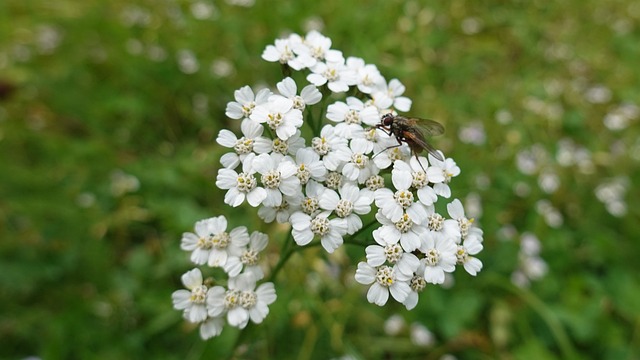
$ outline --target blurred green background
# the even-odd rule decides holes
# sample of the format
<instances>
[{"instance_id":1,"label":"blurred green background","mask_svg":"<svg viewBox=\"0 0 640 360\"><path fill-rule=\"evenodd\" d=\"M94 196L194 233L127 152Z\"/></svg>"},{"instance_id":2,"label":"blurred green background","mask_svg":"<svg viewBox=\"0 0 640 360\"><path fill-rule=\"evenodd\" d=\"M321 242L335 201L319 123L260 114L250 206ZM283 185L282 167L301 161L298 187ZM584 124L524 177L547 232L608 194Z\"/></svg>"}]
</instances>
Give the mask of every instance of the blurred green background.
<instances>
[{"instance_id":1,"label":"blurred green background","mask_svg":"<svg viewBox=\"0 0 640 360\"><path fill-rule=\"evenodd\" d=\"M0 358L19 359L34 355L43 359L188 359L247 358L326 359L347 356L358 359L439 359L451 355L461 359L640 359L640 216L638 184L640 180L640 3L629 0L503 1L454 0L439 2L404 1L116 0L2 0L0 12ZM286 228L263 225L249 206L233 210L224 205L213 182L223 149L214 143L218 130L235 126L223 115L226 104L241 85L272 86L282 78L278 67L259 58L265 46L289 32L304 33L315 28L333 40L333 47L377 65L387 80L396 77L408 87L404 94L414 100L411 114L441 120L448 132L433 142L457 161L463 173L453 181L452 189L485 232L484 269L475 279L457 270L447 288L429 286L412 312L391 301L383 308L366 303L365 287L354 282L355 263L365 257L362 249L349 249L328 259L316 248L294 256L277 280L278 299L264 323L239 332L227 326L221 336L205 343L171 306L170 294L181 286L180 275L193 267L179 247L181 232L190 231L196 220L224 213L232 225L271 233L270 262L274 262Z\"/></svg>"}]
</instances>

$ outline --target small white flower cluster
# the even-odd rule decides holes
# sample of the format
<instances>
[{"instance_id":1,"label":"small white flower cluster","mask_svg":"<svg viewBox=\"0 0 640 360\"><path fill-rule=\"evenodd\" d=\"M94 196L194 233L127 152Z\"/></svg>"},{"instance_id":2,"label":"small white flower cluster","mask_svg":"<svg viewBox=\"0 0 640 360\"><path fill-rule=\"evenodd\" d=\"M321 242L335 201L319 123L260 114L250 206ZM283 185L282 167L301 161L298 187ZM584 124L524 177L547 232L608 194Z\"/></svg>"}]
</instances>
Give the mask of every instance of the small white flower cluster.
<instances>
[{"instance_id":1,"label":"small white flower cluster","mask_svg":"<svg viewBox=\"0 0 640 360\"><path fill-rule=\"evenodd\" d=\"M183 316L187 321L200 324L200 334L203 340L219 335L223 329L225 322L234 327L244 328L249 320L260 324L269 312L268 306L277 299L273 283L263 283L256 288L257 282L265 276L259 265L259 253L267 246L268 238L266 234L255 232L249 235L246 227L241 226L227 232L227 220L223 215L199 221L195 225L195 233L183 233L181 245L182 250L191 252L191 261L197 265L207 265L211 267L222 268L229 277L227 287L219 286L211 286L210 281L204 281L201 270L197 267L182 275L182 282L187 289L175 291L172 295L174 309L183 310Z\"/></svg>"},{"instance_id":2,"label":"small white flower cluster","mask_svg":"<svg viewBox=\"0 0 640 360\"><path fill-rule=\"evenodd\" d=\"M295 34L267 46L262 56L265 60L282 64L286 74L298 70L309 83L300 90L293 77L286 77L276 85L276 90L264 89L257 91L246 85L235 92L235 100L227 104L226 116L240 122L241 136L222 129L217 138L218 144L232 150L221 157L222 168L217 173L216 186L226 191L224 202L233 208L245 203L258 208L258 216L266 222L290 223L292 239L301 247L316 242L331 254L345 242L366 246L366 260L358 264L355 280L370 287L367 298L373 304L384 305L390 295L410 309L416 306L419 294L428 284L443 284L446 273L453 272L458 264L473 276L482 269L482 263L474 256L482 250L482 232L466 216L461 202L456 199L447 204L448 217L438 213L435 205L439 198L451 198L450 181L461 172L454 160L434 151L427 158L415 153L380 120L385 114L409 111L412 100L403 96L404 86L396 79L387 82L375 66L355 57L344 58L342 52L331 48L331 40L314 30L303 37ZM201 239L211 232L185 237L183 248L191 251L194 263L222 267L228 272L236 263L216 248L216 241L200 246ZM222 307L219 302L207 300L209 317L219 317ZM232 319L230 310L228 320L233 325L246 324L246 317ZM233 244L233 230L228 241L229 248L245 246L241 240ZM309 142L303 135L303 130L314 132ZM372 222L364 226L361 218L366 215ZM245 230L235 235L247 235Z\"/></svg>"},{"instance_id":3,"label":"small white flower cluster","mask_svg":"<svg viewBox=\"0 0 640 360\"><path fill-rule=\"evenodd\" d=\"M548 270L548 266L544 259L540 255L541 247L541 243L537 237L531 233L525 233L521 235L520 244L520 250L518 256L519 264L518 269L513 272L511 278L512 283L523 288L528 287L532 281L538 280L545 276Z\"/></svg>"}]
</instances>

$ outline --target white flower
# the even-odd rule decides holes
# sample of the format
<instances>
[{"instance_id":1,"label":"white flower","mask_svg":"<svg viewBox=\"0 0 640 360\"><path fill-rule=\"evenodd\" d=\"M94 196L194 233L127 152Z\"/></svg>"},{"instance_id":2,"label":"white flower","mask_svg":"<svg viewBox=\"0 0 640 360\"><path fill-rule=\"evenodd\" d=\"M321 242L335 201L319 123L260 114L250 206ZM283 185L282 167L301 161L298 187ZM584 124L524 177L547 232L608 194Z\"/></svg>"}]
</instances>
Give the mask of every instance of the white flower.
<instances>
[{"instance_id":1,"label":"white flower","mask_svg":"<svg viewBox=\"0 0 640 360\"><path fill-rule=\"evenodd\" d=\"M331 171L335 171L347 161L348 161L351 155L348 148L346 139L337 135L334 127L330 125L327 125L322 128L320 137L313 137L311 148L321 156L326 168Z\"/></svg>"},{"instance_id":2,"label":"white flower","mask_svg":"<svg viewBox=\"0 0 640 360\"><path fill-rule=\"evenodd\" d=\"M395 266L398 271L405 275L411 277L420 265L420 260L413 254L404 250L398 242L382 236L380 232L374 231L373 236L378 245L370 245L365 249L366 253L367 263L372 266L375 267L382 265L387 262Z\"/></svg>"},{"instance_id":3,"label":"white flower","mask_svg":"<svg viewBox=\"0 0 640 360\"><path fill-rule=\"evenodd\" d=\"M392 105L397 111L406 112L410 110L412 102L409 98L401 96L404 93L405 89L404 85L397 79L392 79L387 86L386 82L381 82L376 84L376 90L372 93L372 97L376 106L383 106L379 109L384 109L389 107Z\"/></svg>"},{"instance_id":4,"label":"white flower","mask_svg":"<svg viewBox=\"0 0 640 360\"><path fill-rule=\"evenodd\" d=\"M365 64L363 59L355 57L349 57L346 61L346 66L356 74L356 84L360 92L367 94L371 94L374 90L376 84L384 82L384 79L375 65L371 64Z\"/></svg>"},{"instance_id":5,"label":"white flower","mask_svg":"<svg viewBox=\"0 0 640 360\"><path fill-rule=\"evenodd\" d=\"M210 296L209 289L204 285L201 271L197 268L195 268L182 275L181 279L183 284L188 290L181 289L174 292L173 291L172 298L174 308L178 310L184 310L184 316L189 322L196 323L201 322L207 319L207 314L206 299Z\"/></svg>"},{"instance_id":6,"label":"white flower","mask_svg":"<svg viewBox=\"0 0 640 360\"><path fill-rule=\"evenodd\" d=\"M296 131L292 136L285 140L278 138L270 139L266 137L262 136L256 138L254 144L253 149L257 154L270 153L278 153L284 155L295 155L297 151L305 146L305 139L301 135L300 129Z\"/></svg>"},{"instance_id":7,"label":"white flower","mask_svg":"<svg viewBox=\"0 0 640 360\"><path fill-rule=\"evenodd\" d=\"M347 230L347 234L351 235L361 228L363 224L359 216L370 212L373 199L360 190L357 185L350 183L345 183L339 190L339 195L333 189L328 189L324 191L320 199L319 204L322 209L334 212L334 214L346 221Z\"/></svg>"},{"instance_id":8,"label":"white flower","mask_svg":"<svg viewBox=\"0 0 640 360\"><path fill-rule=\"evenodd\" d=\"M253 274L249 273L244 273L229 279L229 289L218 286L211 289L211 295L207 299L207 303L209 310L209 316L213 317L218 316L226 312L227 316L227 322L232 326L243 329L247 325L249 320L255 323L261 323L269 312L268 305L272 304L276 299L276 295L273 283L264 283L256 288L256 280Z\"/></svg>"},{"instance_id":9,"label":"white flower","mask_svg":"<svg viewBox=\"0 0 640 360\"><path fill-rule=\"evenodd\" d=\"M446 238L453 239L457 243L459 243L461 238L460 229L458 225L458 221L454 219L446 219L440 214L435 211L435 207L431 206L427 208L427 220L426 225L429 231L438 236Z\"/></svg>"},{"instance_id":10,"label":"white flower","mask_svg":"<svg viewBox=\"0 0 640 360\"><path fill-rule=\"evenodd\" d=\"M326 189L323 185L315 181L311 180L306 184L305 191L306 195L300 204L300 210L304 213L313 217L320 212L320 208L319 204L320 198Z\"/></svg>"},{"instance_id":11,"label":"white flower","mask_svg":"<svg viewBox=\"0 0 640 360\"><path fill-rule=\"evenodd\" d=\"M409 189L412 183L412 177L407 172L397 172L392 174L392 182L397 190L394 194L389 188L383 188L375 191L375 204L383 215L395 223L401 220L402 216L406 212L412 222L418 224L422 224L427 215L426 207L421 202L416 202L413 194Z\"/></svg>"},{"instance_id":12,"label":"white flower","mask_svg":"<svg viewBox=\"0 0 640 360\"><path fill-rule=\"evenodd\" d=\"M304 62L297 58L294 53L294 49L298 47L302 44L302 38L296 34L292 34L286 39L275 39L275 45L268 45L262 53L262 58L267 61L272 62L278 62L282 64L287 64L295 70L302 70Z\"/></svg>"},{"instance_id":13,"label":"white flower","mask_svg":"<svg viewBox=\"0 0 640 360\"><path fill-rule=\"evenodd\" d=\"M383 226L373 231L374 238L377 236L385 239L386 242L393 243L399 242L403 249L408 252L411 252L418 248L421 244L421 236L427 231L425 227L414 223L408 214L404 213L398 222L393 222L379 212L376 214L376 218Z\"/></svg>"},{"instance_id":14,"label":"white flower","mask_svg":"<svg viewBox=\"0 0 640 360\"><path fill-rule=\"evenodd\" d=\"M343 167L342 169L342 173L349 181L356 181L360 184L364 183L370 176L375 175L380 171L371 160L367 154L373 151L365 139L357 138L350 141L350 145L348 149L349 159Z\"/></svg>"},{"instance_id":15,"label":"white flower","mask_svg":"<svg viewBox=\"0 0 640 360\"><path fill-rule=\"evenodd\" d=\"M252 273L255 279L259 280L264 277L264 273L258 263L260 259L259 253L266 248L268 241L268 237L266 234L255 231L251 234L249 243L246 246L235 248L229 251L230 256L228 258L226 263L223 268L226 273L231 277L238 276L243 269L247 273Z\"/></svg>"},{"instance_id":16,"label":"white flower","mask_svg":"<svg viewBox=\"0 0 640 360\"><path fill-rule=\"evenodd\" d=\"M290 220L292 227L292 233L295 241L298 245L303 246L308 244L316 237L320 237L321 244L327 252L332 253L344 242L342 236L346 234L347 226L344 219L328 219L329 212L323 212L318 214L313 217L302 212L296 212L291 215Z\"/></svg>"},{"instance_id":17,"label":"white flower","mask_svg":"<svg viewBox=\"0 0 640 360\"><path fill-rule=\"evenodd\" d=\"M233 148L235 152L224 154L220 159L221 164L226 168L234 169L240 164L249 153L253 152L254 142L263 133L264 129L260 124L248 119L244 119L241 124L241 130L243 137L239 138L232 132L226 129L222 129L219 133L216 142L221 145L228 148Z\"/></svg>"},{"instance_id":18,"label":"white flower","mask_svg":"<svg viewBox=\"0 0 640 360\"><path fill-rule=\"evenodd\" d=\"M268 206L262 205L258 210L258 216L266 223L270 223L275 220L279 223L287 223L291 214L294 212L299 210L302 199L302 195L301 193L295 196L289 196L283 195L282 201L280 205L274 206Z\"/></svg>"},{"instance_id":19,"label":"white flower","mask_svg":"<svg viewBox=\"0 0 640 360\"><path fill-rule=\"evenodd\" d=\"M445 280L445 272L452 272L455 270L456 258L456 252L457 248L453 240L427 232L423 238L420 250L425 256L421 261L425 265L424 276L426 282L436 284L442 284Z\"/></svg>"},{"instance_id":20,"label":"white flower","mask_svg":"<svg viewBox=\"0 0 640 360\"><path fill-rule=\"evenodd\" d=\"M268 89L262 89L255 96L253 91L249 86L245 86L234 92L235 102L229 102L227 105L225 114L230 118L235 119L241 119L250 117L255 107L262 104L266 103L272 92Z\"/></svg>"},{"instance_id":21,"label":"white flower","mask_svg":"<svg viewBox=\"0 0 640 360\"><path fill-rule=\"evenodd\" d=\"M328 87L332 92L339 93L345 92L349 90L349 86L356 84L356 77L352 70L348 69L344 63L344 59L336 61L319 62L310 69L313 72L306 77L308 81L317 86L321 86L327 84Z\"/></svg>"},{"instance_id":22,"label":"white flower","mask_svg":"<svg viewBox=\"0 0 640 360\"><path fill-rule=\"evenodd\" d=\"M457 261L457 265L463 265L464 269L471 275L475 276L482 268L483 266L482 262L478 259L469 255L475 255L479 253L483 248L482 244L475 238L468 238L464 240L463 245L458 245L456 253Z\"/></svg>"},{"instance_id":23,"label":"white flower","mask_svg":"<svg viewBox=\"0 0 640 360\"><path fill-rule=\"evenodd\" d=\"M286 140L295 134L297 129L302 126L303 122L302 112L298 109L293 108L294 103L292 100L280 95L272 95L265 104L258 105L254 108L250 118L260 123L266 123L270 129L275 131L279 139Z\"/></svg>"},{"instance_id":24,"label":"white flower","mask_svg":"<svg viewBox=\"0 0 640 360\"><path fill-rule=\"evenodd\" d=\"M353 97L348 97L345 102L337 102L328 106L326 118L338 123L335 127L336 133L343 134L342 137L349 139L355 136L363 136L363 129L361 124L365 124L374 126L380 122L380 116L377 108L373 106L365 106L363 102L357 98Z\"/></svg>"},{"instance_id":25,"label":"white flower","mask_svg":"<svg viewBox=\"0 0 640 360\"><path fill-rule=\"evenodd\" d=\"M423 276L424 272L425 265L421 262L418 269L409 282L410 288L411 290L406 299L403 303L408 310L412 310L416 306L418 301L419 295L424 289L426 287L427 283Z\"/></svg>"},{"instance_id":26,"label":"white flower","mask_svg":"<svg viewBox=\"0 0 640 360\"><path fill-rule=\"evenodd\" d=\"M374 267L365 262L360 262L356 271L355 278L358 283L365 285L372 284L367 293L367 299L370 303L374 303L379 306L385 305L389 297L389 292L395 300L399 302L404 302L411 290L408 282L412 276L407 276L396 270L396 268L385 265L378 267Z\"/></svg>"},{"instance_id":27,"label":"white flower","mask_svg":"<svg viewBox=\"0 0 640 360\"><path fill-rule=\"evenodd\" d=\"M319 61L327 60L328 61L344 61L341 51L332 49L330 48L332 43L330 38L326 37L317 31L314 30L307 33L304 39L303 46L297 46L295 50L300 56L307 55Z\"/></svg>"},{"instance_id":28,"label":"white flower","mask_svg":"<svg viewBox=\"0 0 640 360\"><path fill-rule=\"evenodd\" d=\"M252 206L255 207L261 204L263 200L267 197L267 193L265 189L257 186L257 181L254 175L256 171L252 166L253 159L256 157L254 153L248 154L243 163L243 170L240 174L231 169L219 169L216 181L216 186L224 190L229 190L225 195L224 202L232 207L236 207L243 203L246 197L248 203Z\"/></svg>"},{"instance_id":29,"label":"white flower","mask_svg":"<svg viewBox=\"0 0 640 360\"><path fill-rule=\"evenodd\" d=\"M394 162L394 168L392 172L408 172L412 178L412 188L417 189L416 193L420 202L427 206L433 205L437 200L437 195L434 189L428 183L434 183L438 180L442 181L443 179L441 169L434 167L429 167L425 158L420 156L417 160L415 157L411 157L409 163L402 161L398 161Z\"/></svg>"},{"instance_id":30,"label":"white flower","mask_svg":"<svg viewBox=\"0 0 640 360\"><path fill-rule=\"evenodd\" d=\"M296 176L297 168L291 159L278 154L261 154L254 159L253 166L257 172L261 174L261 182L267 194L262 203L266 206L279 206L282 202L282 195L294 196L298 195L301 190L300 182Z\"/></svg>"},{"instance_id":31,"label":"white flower","mask_svg":"<svg viewBox=\"0 0 640 360\"><path fill-rule=\"evenodd\" d=\"M454 199L451 203L447 204L447 208L448 212L452 219L457 221L458 226L460 235L456 242L460 243L460 240L464 240L468 235L473 223L473 219L468 219L466 218L462 204L458 199Z\"/></svg>"},{"instance_id":32,"label":"white flower","mask_svg":"<svg viewBox=\"0 0 640 360\"><path fill-rule=\"evenodd\" d=\"M305 110L306 105L312 105L317 103L321 100L322 96L319 90L313 85L308 85L302 89L300 95L297 95L297 87L295 82L292 78L288 77L277 83L277 88L281 95L293 101L293 109Z\"/></svg>"},{"instance_id":33,"label":"white flower","mask_svg":"<svg viewBox=\"0 0 640 360\"><path fill-rule=\"evenodd\" d=\"M191 233L184 233L181 242L181 249L188 251L192 251L191 260L196 264L201 265L207 262L211 266L225 266L229 251L235 251L236 249L245 245L249 242L249 238L247 230L244 226L235 228L230 233L226 233L227 221L224 216L218 216L196 222L195 227L195 234Z\"/></svg>"},{"instance_id":34,"label":"white flower","mask_svg":"<svg viewBox=\"0 0 640 360\"><path fill-rule=\"evenodd\" d=\"M456 176L460 174L460 168L456 164L454 160L450 158L446 158L444 162L437 159L432 155L430 153L428 156L430 164L435 168L441 170L444 179L443 182L434 184L433 187L436 193L440 196L447 198L451 197L451 192L448 184L451 180L451 178ZM443 154L440 152L441 156Z\"/></svg>"},{"instance_id":35,"label":"white flower","mask_svg":"<svg viewBox=\"0 0 640 360\"><path fill-rule=\"evenodd\" d=\"M320 156L311 148L302 148L297 151L295 162L297 166L297 171L296 175L302 185L307 184L310 179L318 181L324 181L327 173L327 170L320 158Z\"/></svg>"}]
</instances>

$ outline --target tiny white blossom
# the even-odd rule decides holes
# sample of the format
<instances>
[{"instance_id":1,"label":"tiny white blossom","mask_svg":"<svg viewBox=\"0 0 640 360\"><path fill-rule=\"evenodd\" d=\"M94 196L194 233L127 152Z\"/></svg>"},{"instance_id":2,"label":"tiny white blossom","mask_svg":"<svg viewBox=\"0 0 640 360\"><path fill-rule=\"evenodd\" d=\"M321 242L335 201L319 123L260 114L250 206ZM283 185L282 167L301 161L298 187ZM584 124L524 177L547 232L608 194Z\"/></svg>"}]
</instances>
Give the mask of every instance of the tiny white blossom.
<instances>
[{"instance_id":1,"label":"tiny white blossom","mask_svg":"<svg viewBox=\"0 0 640 360\"><path fill-rule=\"evenodd\" d=\"M311 148L301 148L296 153L295 163L297 167L297 171L296 175L302 185L306 184L309 180L324 181L327 173L327 170L320 158L320 156Z\"/></svg>"},{"instance_id":2,"label":"tiny white blossom","mask_svg":"<svg viewBox=\"0 0 640 360\"><path fill-rule=\"evenodd\" d=\"M313 85L308 85L302 89L300 95L297 95L297 86L293 78L287 77L276 85L281 95L293 101L293 109L305 110L306 105L313 105L321 101L322 95L318 89Z\"/></svg>"},{"instance_id":3,"label":"tiny white blossom","mask_svg":"<svg viewBox=\"0 0 640 360\"><path fill-rule=\"evenodd\" d=\"M392 222L380 212L376 213L376 218L382 226L373 232L374 238L378 236L385 239L385 241L393 243L399 242L403 249L408 252L411 252L418 248L421 244L421 238L427 230L424 226L414 223L406 212L405 212L397 222Z\"/></svg>"},{"instance_id":4,"label":"tiny white blossom","mask_svg":"<svg viewBox=\"0 0 640 360\"><path fill-rule=\"evenodd\" d=\"M374 239L378 245L370 245L365 249L367 261L368 264L375 267L385 264L387 262L392 265L395 265L398 271L408 276L413 276L414 273L420 265L420 260L413 254L404 250L400 244L396 241L383 237L379 231L378 232L374 231L373 235Z\"/></svg>"},{"instance_id":5,"label":"tiny white blossom","mask_svg":"<svg viewBox=\"0 0 640 360\"><path fill-rule=\"evenodd\" d=\"M434 284L443 284L445 281L445 272L452 272L455 270L456 258L456 252L457 248L454 241L428 232L423 238L420 250L424 255L424 258L420 260L425 264L424 277L426 282Z\"/></svg>"},{"instance_id":6,"label":"tiny white blossom","mask_svg":"<svg viewBox=\"0 0 640 360\"><path fill-rule=\"evenodd\" d=\"M374 267L365 262L360 262L356 271L355 278L358 283L365 285L372 284L367 293L367 299L370 303L374 303L379 306L385 305L388 300L390 294L396 301L401 302L405 301L411 290L408 281L412 278L400 272L394 267L385 265L378 267Z\"/></svg>"},{"instance_id":7,"label":"tiny white blossom","mask_svg":"<svg viewBox=\"0 0 640 360\"><path fill-rule=\"evenodd\" d=\"M364 183L370 176L377 174L379 170L371 160L368 154L373 150L364 139L358 138L350 140L350 144L348 149L349 159L344 165L342 169L342 174L351 181L356 181L360 184Z\"/></svg>"},{"instance_id":8,"label":"tiny white blossom","mask_svg":"<svg viewBox=\"0 0 640 360\"><path fill-rule=\"evenodd\" d=\"M250 320L255 323L261 323L269 312L268 305L272 304L276 299L276 293L274 288L274 284L270 282L262 284L256 288L256 280L253 274L249 273L244 273L229 279L229 289L218 286L212 288L212 295L207 298L207 303L209 310L209 316L218 316L226 312L227 318L227 322L232 326L244 329Z\"/></svg>"},{"instance_id":9,"label":"tiny white blossom","mask_svg":"<svg viewBox=\"0 0 640 360\"><path fill-rule=\"evenodd\" d=\"M352 70L348 69L344 63L344 58L339 61L335 61L319 62L311 68L312 73L307 76L308 81L317 86L327 85L330 90L335 93L340 93L348 91L350 85L355 85L356 81L355 75Z\"/></svg>"},{"instance_id":10,"label":"tiny white blossom","mask_svg":"<svg viewBox=\"0 0 640 360\"><path fill-rule=\"evenodd\" d=\"M188 290L184 290L184 289L173 292L172 297L173 305L175 309L184 311L184 316L189 322L196 323L201 322L207 319L207 312L206 301L208 296L210 296L208 287L204 285L201 271L197 268L195 268L182 275L181 279L183 284Z\"/></svg>"},{"instance_id":11,"label":"tiny white blossom","mask_svg":"<svg viewBox=\"0 0 640 360\"><path fill-rule=\"evenodd\" d=\"M320 61L344 61L344 59L341 51L337 50L331 48L332 43L331 39L314 30L308 32L304 38L303 45L295 47L296 53L301 56L308 55L314 59ZM314 66L312 64L308 67Z\"/></svg>"},{"instance_id":12,"label":"tiny white blossom","mask_svg":"<svg viewBox=\"0 0 640 360\"><path fill-rule=\"evenodd\" d=\"M247 229L244 226L235 228L230 233L226 233L227 221L224 216L218 216L196 222L195 227L195 233L184 233L181 242L181 249L188 251L192 251L191 259L196 265L201 265L206 262L211 266L225 266L229 251L234 251L238 248L247 244L249 240Z\"/></svg>"},{"instance_id":13,"label":"tiny white blossom","mask_svg":"<svg viewBox=\"0 0 640 360\"><path fill-rule=\"evenodd\" d=\"M371 64L365 64L363 59L355 57L348 57L346 61L346 66L356 74L356 84L361 93L370 94L375 90L375 85L384 81L384 79L375 65Z\"/></svg>"},{"instance_id":14,"label":"tiny white blossom","mask_svg":"<svg viewBox=\"0 0 640 360\"><path fill-rule=\"evenodd\" d=\"M287 39L275 39L275 45L267 45L262 54L263 59L270 62L278 62L282 64L287 64L295 70L301 70L303 66L301 61L296 59L296 55L294 53L294 49L298 47L302 44L302 38L296 34L291 34Z\"/></svg>"},{"instance_id":15,"label":"tiny white blossom","mask_svg":"<svg viewBox=\"0 0 640 360\"><path fill-rule=\"evenodd\" d=\"M256 155L250 152L245 158L243 165L242 172L238 173L234 170L225 168L219 169L216 181L216 186L224 190L228 190L225 195L224 202L232 207L236 207L243 203L245 198L250 205L254 207L259 206L267 196L267 192L264 188L257 186L257 181L254 175L256 171L252 166L252 162Z\"/></svg>"},{"instance_id":16,"label":"tiny white blossom","mask_svg":"<svg viewBox=\"0 0 640 360\"><path fill-rule=\"evenodd\" d=\"M297 151L305 146L305 139L301 135L300 129L296 131L292 136L285 140L283 140L277 137L272 139L262 136L257 137L254 142L253 149L257 154L270 153L278 153L284 155L295 155Z\"/></svg>"},{"instance_id":17,"label":"tiny white blossom","mask_svg":"<svg viewBox=\"0 0 640 360\"><path fill-rule=\"evenodd\" d=\"M267 195L263 201L264 206L277 206L281 204L283 195L292 196L296 196L301 190L300 182L296 176L297 167L289 157L285 157L279 154L261 154L254 159L253 166L257 172L261 174L261 182L265 190Z\"/></svg>"},{"instance_id":18,"label":"tiny white blossom","mask_svg":"<svg viewBox=\"0 0 640 360\"><path fill-rule=\"evenodd\" d=\"M279 139L286 140L295 134L297 129L301 127L303 122L302 112L298 109L293 108L294 103L292 100L280 95L272 95L265 104L258 105L254 108L250 118L260 123L266 123L271 130L275 131Z\"/></svg>"},{"instance_id":19,"label":"tiny white blossom","mask_svg":"<svg viewBox=\"0 0 640 360\"><path fill-rule=\"evenodd\" d=\"M271 91L268 89L262 89L255 95L250 86L245 86L233 92L236 101L227 103L227 105L225 114L230 118L237 119L249 118L256 106L266 103L271 95Z\"/></svg>"},{"instance_id":20,"label":"tiny white blossom","mask_svg":"<svg viewBox=\"0 0 640 360\"><path fill-rule=\"evenodd\" d=\"M353 97L348 97L345 102L337 102L328 106L327 111L327 119L336 122L335 131L348 139L357 136L364 136L362 124L373 126L379 123L380 115L377 108L373 106L366 106L360 99Z\"/></svg>"},{"instance_id":21,"label":"tiny white blossom","mask_svg":"<svg viewBox=\"0 0 640 360\"><path fill-rule=\"evenodd\" d=\"M404 85L397 79L391 79L387 86L386 82L380 82L376 84L376 89L372 92L372 97L377 106L384 106L378 108L384 109L392 106L397 110L403 112L409 111L412 103L410 99L401 95L404 93L405 89Z\"/></svg>"},{"instance_id":22,"label":"tiny white blossom","mask_svg":"<svg viewBox=\"0 0 640 360\"><path fill-rule=\"evenodd\" d=\"M234 133L226 129L221 130L216 140L218 144L228 148L232 148L235 152L224 154L220 159L221 164L226 168L232 169L237 167L249 153L253 152L254 145L256 138L262 135L264 128L258 123L249 119L244 119L241 124L241 131L243 135L241 138L237 138Z\"/></svg>"},{"instance_id":23,"label":"tiny white blossom","mask_svg":"<svg viewBox=\"0 0 640 360\"><path fill-rule=\"evenodd\" d=\"M312 139L311 148L322 157L322 160L326 168L331 171L335 171L348 161L351 155L346 139L337 135L334 127L330 125L327 125L322 128L320 136Z\"/></svg>"},{"instance_id":24,"label":"tiny white blossom","mask_svg":"<svg viewBox=\"0 0 640 360\"><path fill-rule=\"evenodd\" d=\"M296 211L300 210L300 205L303 198L302 193L292 196L283 195L281 204L274 206L268 206L262 205L258 210L258 216L266 223L272 223L274 220L282 224L287 223L291 214Z\"/></svg>"},{"instance_id":25,"label":"tiny white blossom","mask_svg":"<svg viewBox=\"0 0 640 360\"><path fill-rule=\"evenodd\" d=\"M392 172L407 172L412 178L412 188L416 189L416 193L420 202L427 206L433 205L437 200L437 195L434 189L428 184L434 183L442 177L442 173L441 169L433 167L429 167L425 158L420 156L417 160L414 156L410 158L409 163L402 161L398 161L394 162L394 168Z\"/></svg>"},{"instance_id":26,"label":"tiny white blossom","mask_svg":"<svg viewBox=\"0 0 640 360\"><path fill-rule=\"evenodd\" d=\"M392 182L397 190L395 193L386 187L375 191L375 204L383 215L395 223L400 221L405 211L413 223L422 224L427 215L426 207L422 203L415 201L416 199L410 189L412 182L412 177L407 172L397 172L392 174Z\"/></svg>"},{"instance_id":27,"label":"tiny white blossom","mask_svg":"<svg viewBox=\"0 0 640 360\"><path fill-rule=\"evenodd\" d=\"M231 277L238 276L243 269L247 273L252 273L255 279L259 280L264 277L264 273L258 263L260 259L259 253L266 248L268 241L268 237L266 234L255 231L250 236L250 242L245 246L241 247L237 247L229 251L229 256L226 263L223 268L226 273Z\"/></svg>"},{"instance_id":28,"label":"tiny white blossom","mask_svg":"<svg viewBox=\"0 0 640 360\"><path fill-rule=\"evenodd\" d=\"M315 237L319 237L323 247L327 252L332 253L344 242L342 236L346 234L347 226L344 219L328 219L329 212L325 212L319 213L313 217L302 212L296 212L291 215L290 220L292 228L292 233L295 241L298 245L303 246L309 244Z\"/></svg>"},{"instance_id":29,"label":"tiny white blossom","mask_svg":"<svg viewBox=\"0 0 640 360\"><path fill-rule=\"evenodd\" d=\"M460 237L455 241L459 243L462 240L466 239L473 224L473 219L467 219L465 215L464 209L460 200L454 199L451 203L447 204L447 208L448 212L452 219L456 221L459 229Z\"/></svg>"},{"instance_id":30,"label":"tiny white blossom","mask_svg":"<svg viewBox=\"0 0 640 360\"><path fill-rule=\"evenodd\" d=\"M460 169L452 158L447 158L443 161L436 159L433 155L429 154L428 156L430 165L431 163L434 168L441 170L444 178L443 182L433 184L433 188L438 195L448 199L451 195L451 191L448 185L452 178L460 174ZM441 156L443 154L440 152Z\"/></svg>"},{"instance_id":31,"label":"tiny white blossom","mask_svg":"<svg viewBox=\"0 0 640 360\"><path fill-rule=\"evenodd\" d=\"M358 215L363 215L368 213L372 210L370 205L374 199L368 196L353 183L345 183L337 192L331 189L325 190L321 196L319 204L322 209L331 211L340 218L345 220L347 228L347 234L351 235L364 226Z\"/></svg>"},{"instance_id":32,"label":"tiny white blossom","mask_svg":"<svg viewBox=\"0 0 640 360\"><path fill-rule=\"evenodd\" d=\"M483 266L482 262L478 259L469 255L475 255L479 253L483 248L482 244L475 238L466 238L462 244L457 246L456 256L458 265L463 265L464 269L471 275L476 276L477 272L481 270Z\"/></svg>"}]
</instances>

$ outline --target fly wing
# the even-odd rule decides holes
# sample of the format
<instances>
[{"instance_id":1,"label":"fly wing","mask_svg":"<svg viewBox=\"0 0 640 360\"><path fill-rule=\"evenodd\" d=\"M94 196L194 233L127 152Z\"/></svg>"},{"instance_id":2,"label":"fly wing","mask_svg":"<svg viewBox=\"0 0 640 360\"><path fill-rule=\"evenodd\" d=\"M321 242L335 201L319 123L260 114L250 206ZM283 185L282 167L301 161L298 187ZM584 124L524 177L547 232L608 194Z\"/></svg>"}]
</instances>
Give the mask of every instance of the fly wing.
<instances>
[{"instance_id":1,"label":"fly wing","mask_svg":"<svg viewBox=\"0 0 640 360\"><path fill-rule=\"evenodd\" d=\"M419 128L421 133L431 136L435 136L442 135L445 131L444 126L438 122L433 120L425 119L416 119L416 127Z\"/></svg>"},{"instance_id":2,"label":"fly wing","mask_svg":"<svg viewBox=\"0 0 640 360\"><path fill-rule=\"evenodd\" d=\"M433 156L440 161L444 161L444 159L440 153L431 145L424 139L424 136L415 129L414 132L405 131L403 135L409 145L411 149L416 155L422 151L426 150Z\"/></svg>"}]
</instances>

